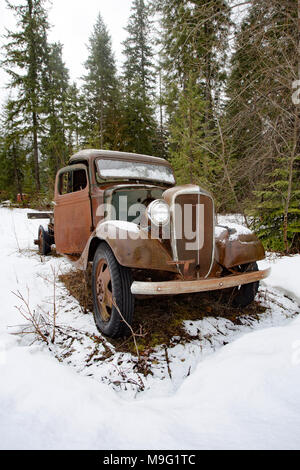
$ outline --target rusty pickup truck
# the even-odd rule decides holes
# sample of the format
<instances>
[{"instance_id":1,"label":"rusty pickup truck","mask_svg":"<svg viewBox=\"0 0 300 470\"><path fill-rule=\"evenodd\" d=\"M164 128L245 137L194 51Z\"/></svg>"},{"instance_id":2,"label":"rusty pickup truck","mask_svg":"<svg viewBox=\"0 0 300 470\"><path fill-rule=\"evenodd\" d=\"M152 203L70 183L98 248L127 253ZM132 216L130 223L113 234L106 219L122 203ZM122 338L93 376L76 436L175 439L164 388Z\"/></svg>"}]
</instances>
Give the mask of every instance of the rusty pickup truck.
<instances>
[{"instance_id":1,"label":"rusty pickup truck","mask_svg":"<svg viewBox=\"0 0 300 470\"><path fill-rule=\"evenodd\" d=\"M66 256L81 269L85 270L92 262L92 289L95 322L98 329L107 336L118 337L128 334L134 311L135 296L175 295L225 289L231 293L230 302L237 307L243 307L252 302L258 290L259 281L269 276L269 270L258 270L257 261L266 257L261 243L251 231L238 225L217 226L213 196L209 192L197 185L176 186L175 177L170 163L163 159L150 156L103 150L83 150L72 156L68 166L58 172L55 185L54 212L40 215L51 219L46 231L41 225L36 243L41 254L46 255L51 252L51 245L55 243L57 252Z\"/></svg>"}]
</instances>

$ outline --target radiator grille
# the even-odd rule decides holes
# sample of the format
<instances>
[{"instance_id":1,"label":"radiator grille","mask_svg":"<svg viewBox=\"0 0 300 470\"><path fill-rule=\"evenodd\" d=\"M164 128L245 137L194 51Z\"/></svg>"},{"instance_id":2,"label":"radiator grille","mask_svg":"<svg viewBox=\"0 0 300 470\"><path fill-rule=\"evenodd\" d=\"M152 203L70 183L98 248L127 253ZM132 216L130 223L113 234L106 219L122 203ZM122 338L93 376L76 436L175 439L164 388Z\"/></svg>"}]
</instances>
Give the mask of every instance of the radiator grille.
<instances>
[{"instance_id":1,"label":"radiator grille","mask_svg":"<svg viewBox=\"0 0 300 470\"><path fill-rule=\"evenodd\" d=\"M198 193L196 194L188 194L183 194L177 195L175 199L175 205L173 213L173 249L174 260L182 263L178 264L181 271L185 278L195 279L208 277L211 269L214 253L214 204L210 195Z\"/></svg>"}]
</instances>

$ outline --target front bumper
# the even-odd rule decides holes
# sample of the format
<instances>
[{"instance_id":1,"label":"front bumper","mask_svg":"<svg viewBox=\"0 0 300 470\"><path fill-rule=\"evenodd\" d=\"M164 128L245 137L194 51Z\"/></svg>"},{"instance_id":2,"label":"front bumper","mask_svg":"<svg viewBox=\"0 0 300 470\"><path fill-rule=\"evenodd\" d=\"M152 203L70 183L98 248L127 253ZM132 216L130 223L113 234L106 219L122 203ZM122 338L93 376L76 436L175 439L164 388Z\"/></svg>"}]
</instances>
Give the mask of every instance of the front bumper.
<instances>
[{"instance_id":1,"label":"front bumper","mask_svg":"<svg viewBox=\"0 0 300 470\"><path fill-rule=\"evenodd\" d=\"M235 275L229 275L225 277L188 281L182 281L178 280L174 281L158 282L144 282L136 281L132 283L131 290L132 294L139 295L157 295L184 294L224 289L255 282L266 278L270 275L271 269L269 268L264 270L251 272Z\"/></svg>"}]
</instances>

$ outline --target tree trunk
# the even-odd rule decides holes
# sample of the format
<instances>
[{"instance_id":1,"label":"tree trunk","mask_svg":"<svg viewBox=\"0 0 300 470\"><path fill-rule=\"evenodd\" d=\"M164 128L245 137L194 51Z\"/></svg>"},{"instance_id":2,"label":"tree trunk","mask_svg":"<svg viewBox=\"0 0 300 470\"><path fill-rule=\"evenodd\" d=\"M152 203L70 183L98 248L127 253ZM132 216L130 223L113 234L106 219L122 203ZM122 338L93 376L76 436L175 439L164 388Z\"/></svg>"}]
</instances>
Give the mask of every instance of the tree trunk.
<instances>
[{"instance_id":1,"label":"tree trunk","mask_svg":"<svg viewBox=\"0 0 300 470\"><path fill-rule=\"evenodd\" d=\"M189 157L189 165L190 179L190 183L193 184L194 184L194 164L193 145L193 130L192 121L191 108L189 103L188 105L188 109L189 127L190 148Z\"/></svg>"},{"instance_id":2,"label":"tree trunk","mask_svg":"<svg viewBox=\"0 0 300 470\"><path fill-rule=\"evenodd\" d=\"M19 170L18 161L15 144L13 144L12 152L13 154L14 172L15 178L18 194L20 194L21 201L23 201L22 185L21 182Z\"/></svg>"},{"instance_id":3,"label":"tree trunk","mask_svg":"<svg viewBox=\"0 0 300 470\"><path fill-rule=\"evenodd\" d=\"M38 140L37 129L38 125L37 120L37 116L36 112L32 112L33 128L33 144L34 164L34 171L36 187L37 192L40 192L40 178L39 170L38 149Z\"/></svg>"},{"instance_id":4,"label":"tree trunk","mask_svg":"<svg viewBox=\"0 0 300 470\"><path fill-rule=\"evenodd\" d=\"M101 96L100 114L100 148L103 149L103 126L103 100Z\"/></svg>"}]
</instances>

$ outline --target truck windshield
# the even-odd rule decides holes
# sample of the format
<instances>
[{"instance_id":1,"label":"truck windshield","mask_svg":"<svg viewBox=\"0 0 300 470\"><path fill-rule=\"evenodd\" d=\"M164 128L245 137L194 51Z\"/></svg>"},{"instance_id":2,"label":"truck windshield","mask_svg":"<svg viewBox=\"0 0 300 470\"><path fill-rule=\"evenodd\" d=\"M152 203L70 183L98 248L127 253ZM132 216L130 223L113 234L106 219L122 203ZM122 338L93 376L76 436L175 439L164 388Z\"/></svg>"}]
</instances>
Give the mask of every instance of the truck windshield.
<instances>
[{"instance_id":1,"label":"truck windshield","mask_svg":"<svg viewBox=\"0 0 300 470\"><path fill-rule=\"evenodd\" d=\"M150 164L142 162L125 161L104 159L99 159L96 161L98 176L102 179L127 179L155 181L168 184L175 184L175 180L173 172L170 167L162 165Z\"/></svg>"}]
</instances>

